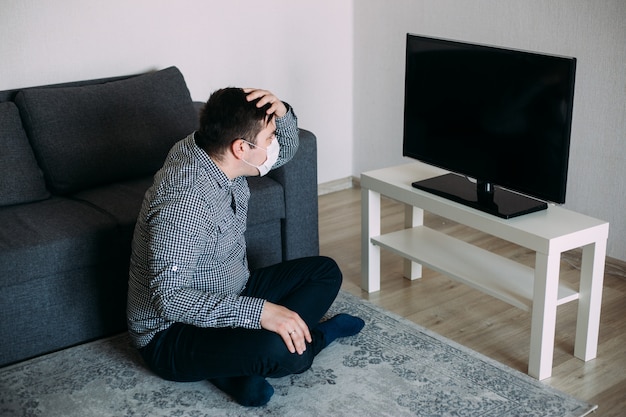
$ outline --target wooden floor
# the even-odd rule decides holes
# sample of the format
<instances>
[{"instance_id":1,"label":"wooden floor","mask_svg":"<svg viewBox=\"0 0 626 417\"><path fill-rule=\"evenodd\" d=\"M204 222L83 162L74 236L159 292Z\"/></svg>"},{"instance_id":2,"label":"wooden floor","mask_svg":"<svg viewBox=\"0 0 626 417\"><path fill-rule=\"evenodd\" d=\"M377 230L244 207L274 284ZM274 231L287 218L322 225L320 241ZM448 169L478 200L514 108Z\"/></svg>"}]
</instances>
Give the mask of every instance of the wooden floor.
<instances>
[{"instance_id":1,"label":"wooden floor","mask_svg":"<svg viewBox=\"0 0 626 417\"><path fill-rule=\"evenodd\" d=\"M402 277L402 258L381 250L381 291L369 294L360 289L360 188L353 188L319 196L321 254L335 258L344 273L344 290L376 304L519 371L526 372L529 353L530 314L425 268L421 279L411 281ZM543 382L580 399L600 405L594 416L623 416L626 411L626 263L612 260L606 267L598 355L596 359L586 362L573 357L577 301L558 307L553 376ZM424 217L426 225L516 260L529 266L534 266L534 253L510 243L455 223L427 212ZM403 223L403 207L400 203L383 198L381 208L383 233L400 229ZM576 284L579 276L580 251L563 253L561 264L561 279Z\"/></svg>"}]
</instances>

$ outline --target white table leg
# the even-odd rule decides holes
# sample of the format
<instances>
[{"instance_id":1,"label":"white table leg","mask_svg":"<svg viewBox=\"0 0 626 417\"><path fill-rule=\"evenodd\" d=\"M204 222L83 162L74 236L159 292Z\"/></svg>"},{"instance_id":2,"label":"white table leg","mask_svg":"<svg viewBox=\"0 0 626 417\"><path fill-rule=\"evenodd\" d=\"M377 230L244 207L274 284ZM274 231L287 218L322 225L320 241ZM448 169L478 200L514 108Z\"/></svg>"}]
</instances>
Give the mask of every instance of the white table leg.
<instances>
[{"instance_id":1,"label":"white table leg","mask_svg":"<svg viewBox=\"0 0 626 417\"><path fill-rule=\"evenodd\" d=\"M411 228L423 225L424 210L407 204L405 207L405 215L404 228ZM404 259L404 271L403 276L408 279L414 280L422 277L422 265L408 259Z\"/></svg>"},{"instance_id":2,"label":"white table leg","mask_svg":"<svg viewBox=\"0 0 626 417\"><path fill-rule=\"evenodd\" d=\"M371 237L380 235L381 226L380 205L380 194L374 191L362 188L361 203L361 214L362 218L361 223L361 285L362 289L368 292L375 292L380 290L380 248L371 243Z\"/></svg>"},{"instance_id":3,"label":"white table leg","mask_svg":"<svg viewBox=\"0 0 626 417\"><path fill-rule=\"evenodd\" d=\"M550 254L537 253L536 257L534 291L532 309L531 328L530 349L528 374L540 380L551 377L554 347L557 303L560 262L560 253Z\"/></svg>"},{"instance_id":4,"label":"white table leg","mask_svg":"<svg viewBox=\"0 0 626 417\"><path fill-rule=\"evenodd\" d=\"M583 246L579 295L579 303L577 319L574 355L582 360L587 361L595 358L597 354L601 305L602 299L603 284L606 248L606 241L602 240L595 243Z\"/></svg>"}]
</instances>

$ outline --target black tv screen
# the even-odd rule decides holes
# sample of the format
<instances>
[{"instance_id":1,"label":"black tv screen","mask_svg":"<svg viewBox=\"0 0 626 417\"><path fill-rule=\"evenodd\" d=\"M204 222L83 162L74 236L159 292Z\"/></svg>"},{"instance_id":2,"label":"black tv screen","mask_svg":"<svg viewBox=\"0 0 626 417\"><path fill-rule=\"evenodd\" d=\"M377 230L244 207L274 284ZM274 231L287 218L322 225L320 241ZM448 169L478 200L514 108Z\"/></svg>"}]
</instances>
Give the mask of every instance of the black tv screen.
<instances>
[{"instance_id":1,"label":"black tv screen","mask_svg":"<svg viewBox=\"0 0 626 417\"><path fill-rule=\"evenodd\" d=\"M565 203L576 59L407 34L406 57L403 155L450 171L454 174L420 183L415 186L496 215L507 218L546 208L545 202Z\"/></svg>"}]
</instances>

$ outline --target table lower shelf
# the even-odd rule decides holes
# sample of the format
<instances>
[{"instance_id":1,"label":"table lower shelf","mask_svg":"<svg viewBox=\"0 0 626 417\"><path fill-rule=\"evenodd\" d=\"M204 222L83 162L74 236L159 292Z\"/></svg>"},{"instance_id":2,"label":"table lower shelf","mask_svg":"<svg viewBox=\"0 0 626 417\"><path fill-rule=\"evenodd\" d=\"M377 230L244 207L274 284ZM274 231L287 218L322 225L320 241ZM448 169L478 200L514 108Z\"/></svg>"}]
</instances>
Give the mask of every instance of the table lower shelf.
<instances>
[{"instance_id":1,"label":"table lower shelf","mask_svg":"<svg viewBox=\"0 0 626 417\"><path fill-rule=\"evenodd\" d=\"M418 263L486 293L521 309L528 311L532 309L534 275L534 269L444 234L423 226L414 227L370 238L372 243L410 260ZM580 298L578 292L560 283L559 288L557 306Z\"/></svg>"}]
</instances>

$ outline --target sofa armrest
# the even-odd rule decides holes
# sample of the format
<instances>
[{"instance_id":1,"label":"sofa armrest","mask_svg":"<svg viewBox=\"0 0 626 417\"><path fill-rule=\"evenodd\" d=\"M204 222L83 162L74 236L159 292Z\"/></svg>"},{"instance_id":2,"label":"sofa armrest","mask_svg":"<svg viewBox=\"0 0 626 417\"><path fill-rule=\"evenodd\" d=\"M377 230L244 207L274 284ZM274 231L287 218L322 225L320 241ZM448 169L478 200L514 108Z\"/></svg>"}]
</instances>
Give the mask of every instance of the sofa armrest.
<instances>
[{"instance_id":1,"label":"sofa armrest","mask_svg":"<svg viewBox=\"0 0 626 417\"><path fill-rule=\"evenodd\" d=\"M201 111L206 103L205 102L201 102L195 101L193 103L194 108L195 108L198 115L199 116Z\"/></svg>"},{"instance_id":2,"label":"sofa armrest","mask_svg":"<svg viewBox=\"0 0 626 417\"><path fill-rule=\"evenodd\" d=\"M283 186L285 194L285 217L282 228L283 238L283 261L308 256L315 256L319 254L318 205L317 164L317 145L315 135L309 131L300 128L299 133L300 144L297 152L290 162L271 172L267 175Z\"/></svg>"}]
</instances>

